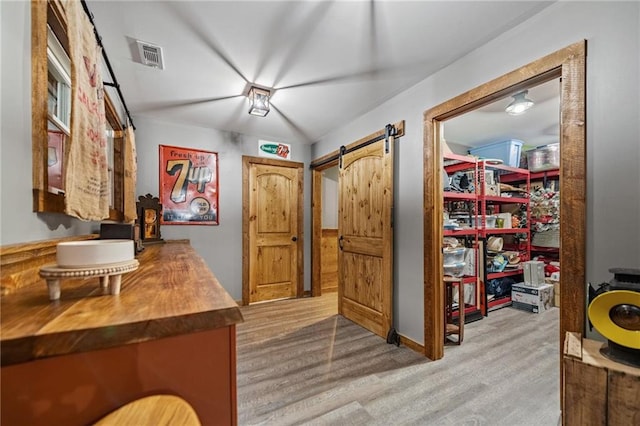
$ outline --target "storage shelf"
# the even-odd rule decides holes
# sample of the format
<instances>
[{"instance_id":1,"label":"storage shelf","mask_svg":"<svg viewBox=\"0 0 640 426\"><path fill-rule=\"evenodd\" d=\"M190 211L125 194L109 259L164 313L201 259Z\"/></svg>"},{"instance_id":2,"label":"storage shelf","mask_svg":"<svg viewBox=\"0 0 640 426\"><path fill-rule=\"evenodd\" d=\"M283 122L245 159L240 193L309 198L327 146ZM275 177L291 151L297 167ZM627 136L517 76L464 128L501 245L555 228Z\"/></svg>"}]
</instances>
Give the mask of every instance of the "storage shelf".
<instances>
[{"instance_id":1,"label":"storage shelf","mask_svg":"<svg viewBox=\"0 0 640 426\"><path fill-rule=\"evenodd\" d=\"M447 200L460 200L465 201L463 200L473 201L477 200L477 198L476 194L468 193L462 193L445 191L444 193L443 191L444 199Z\"/></svg>"},{"instance_id":2,"label":"storage shelf","mask_svg":"<svg viewBox=\"0 0 640 426\"><path fill-rule=\"evenodd\" d=\"M559 248L557 247L551 247L533 246L532 244L531 249L532 252L543 253L548 253L555 254L559 253Z\"/></svg>"},{"instance_id":3,"label":"storage shelf","mask_svg":"<svg viewBox=\"0 0 640 426\"><path fill-rule=\"evenodd\" d=\"M530 185L530 174L528 170L498 165L492 165L480 163L478 169L480 178L484 180L487 171L498 170L493 174L497 183L522 182L524 193L512 193L512 197L480 194L478 198L479 211L485 213L493 206L502 211L502 205L518 205L520 211L524 211L527 225L530 225L530 201L529 197ZM519 249L520 256L522 261L530 260L530 227L521 228L479 228L478 237L487 239L491 236L504 236L525 235L524 239L514 239ZM517 280L523 273L523 269L506 269L501 272L489 272L485 267L489 265L488 254L485 250L485 266L483 274L485 287L490 280L513 277ZM510 295L498 299L490 300L485 288L485 297L484 302L485 314L494 310L511 305ZM487 186L480 182L480 190Z\"/></svg>"},{"instance_id":4,"label":"storage shelf","mask_svg":"<svg viewBox=\"0 0 640 426\"><path fill-rule=\"evenodd\" d=\"M511 306L512 302L512 301L510 296L505 296L507 297L504 297L488 301L488 311L492 311L506 307Z\"/></svg>"},{"instance_id":5,"label":"storage shelf","mask_svg":"<svg viewBox=\"0 0 640 426\"><path fill-rule=\"evenodd\" d=\"M482 236L501 234L512 234L525 233L527 234L531 231L527 228L483 228L478 230Z\"/></svg>"},{"instance_id":6,"label":"storage shelf","mask_svg":"<svg viewBox=\"0 0 640 426\"><path fill-rule=\"evenodd\" d=\"M512 276L519 275L523 274L523 269L515 269L513 270L506 270L502 272L496 272L488 273L487 276L487 280Z\"/></svg>"},{"instance_id":7,"label":"storage shelf","mask_svg":"<svg viewBox=\"0 0 640 426\"><path fill-rule=\"evenodd\" d=\"M530 175L530 171L527 169L518 168L504 165L505 164L491 164L481 160L478 162L479 166L485 169L498 170L509 174L522 180L526 180ZM502 180L502 173L501 175L501 182Z\"/></svg>"},{"instance_id":8,"label":"storage shelf","mask_svg":"<svg viewBox=\"0 0 640 426\"><path fill-rule=\"evenodd\" d=\"M443 233L444 236L452 236L457 237L476 235L478 231L474 228L467 228L469 229L453 230L444 230Z\"/></svg>"},{"instance_id":9,"label":"storage shelf","mask_svg":"<svg viewBox=\"0 0 640 426\"><path fill-rule=\"evenodd\" d=\"M477 278L476 276L472 276L454 277L448 275L444 275L444 277L445 281L449 281L454 283L458 283L461 279L464 284L475 283L476 283Z\"/></svg>"},{"instance_id":10,"label":"storage shelf","mask_svg":"<svg viewBox=\"0 0 640 426\"><path fill-rule=\"evenodd\" d=\"M486 214L495 206L499 212L503 209L499 207L509 204L519 204L522 209L526 211L527 223L530 223L530 201L528 197L530 188L530 170L501 165L493 164L470 157L452 154L445 154L444 159L444 168L448 174L459 172L470 172L476 193L443 192L444 207L451 213L454 208L459 209L455 202L465 202L465 210L472 219L475 214L479 218L478 222L482 225L486 225ZM465 308L465 323L473 315L486 315L489 311L512 305L510 296L488 302L485 285L489 280L507 277L515 277L523 274L523 269L511 269L498 273L487 273L483 266L477 276L461 278L462 282L472 284L477 284L475 291L479 298L477 306ZM443 236L465 238L465 244L477 248L479 240L497 235L511 235L522 234L527 238L516 239L522 261L529 260L530 256L530 237L531 233L529 228L487 228L483 226L443 231ZM525 182L524 193L514 193L512 197L507 197L496 195L485 195L495 189L491 186L485 185L485 178L488 182L492 173L496 184L511 182ZM487 265L486 254L486 249L475 252L478 265L484 259L483 265ZM475 244L469 242L470 237L475 239Z\"/></svg>"},{"instance_id":11,"label":"storage shelf","mask_svg":"<svg viewBox=\"0 0 640 426\"><path fill-rule=\"evenodd\" d=\"M474 322L483 318L481 311L477 307L473 306L466 306L464 312L465 310L465 324L470 324L468 323ZM457 321L459 316L457 308L452 314L452 318Z\"/></svg>"},{"instance_id":12,"label":"storage shelf","mask_svg":"<svg viewBox=\"0 0 640 426\"><path fill-rule=\"evenodd\" d=\"M507 204L529 204L529 198L517 197L512 197L492 196L480 196L481 201L483 199L488 202Z\"/></svg>"},{"instance_id":13,"label":"storage shelf","mask_svg":"<svg viewBox=\"0 0 640 426\"><path fill-rule=\"evenodd\" d=\"M559 177L559 169L550 170L539 172L530 172L529 176L531 181L535 180L550 179ZM519 176L512 175L510 176L501 176L501 182L506 183L521 182L525 182L523 181L527 180Z\"/></svg>"}]
</instances>

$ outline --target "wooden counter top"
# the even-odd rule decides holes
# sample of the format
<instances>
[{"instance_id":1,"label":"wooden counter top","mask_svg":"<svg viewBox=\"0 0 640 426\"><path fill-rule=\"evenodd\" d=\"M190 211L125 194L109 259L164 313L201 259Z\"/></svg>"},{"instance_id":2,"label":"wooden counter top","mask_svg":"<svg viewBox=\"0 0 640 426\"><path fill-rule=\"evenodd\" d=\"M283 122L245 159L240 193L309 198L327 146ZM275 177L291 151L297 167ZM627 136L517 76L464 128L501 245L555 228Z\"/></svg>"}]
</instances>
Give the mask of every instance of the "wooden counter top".
<instances>
[{"instance_id":1,"label":"wooden counter top","mask_svg":"<svg viewBox=\"0 0 640 426\"><path fill-rule=\"evenodd\" d=\"M47 357L106 348L208 330L242 322L243 318L236 303L223 288L203 260L187 242L172 242L149 245L137 257L140 263L139 269L123 275L121 293L115 296L104 294L96 278L84 280L64 280L60 300L50 302L44 279L39 285L30 285L13 294L3 296L1 302L0 325L2 366L25 362Z\"/></svg>"}]
</instances>

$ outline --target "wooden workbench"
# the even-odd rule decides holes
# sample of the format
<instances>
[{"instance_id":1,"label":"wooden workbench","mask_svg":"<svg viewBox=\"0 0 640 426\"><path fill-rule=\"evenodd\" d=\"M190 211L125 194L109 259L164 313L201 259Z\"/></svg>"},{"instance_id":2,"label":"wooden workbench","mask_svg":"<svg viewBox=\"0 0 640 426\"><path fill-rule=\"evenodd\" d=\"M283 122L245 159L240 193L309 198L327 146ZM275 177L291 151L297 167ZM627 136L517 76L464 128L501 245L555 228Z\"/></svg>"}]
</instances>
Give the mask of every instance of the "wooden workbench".
<instances>
[{"instance_id":1,"label":"wooden workbench","mask_svg":"<svg viewBox=\"0 0 640 426\"><path fill-rule=\"evenodd\" d=\"M115 409L135 399L159 393L178 395L190 403L204 424L236 424L235 324L242 322L242 316L236 303L223 288L201 258L186 241L147 246L137 257L140 263L138 270L123 275L121 294L106 295L94 279L67 281L60 300L50 302L44 280L18 289L1 297L1 420L2 425L23 424L45 424L86 425L94 422ZM20 276L31 274L23 271Z\"/></svg>"},{"instance_id":2,"label":"wooden workbench","mask_svg":"<svg viewBox=\"0 0 640 426\"><path fill-rule=\"evenodd\" d=\"M623 426L640 424L640 368L620 363L607 358L601 353L601 349L606 343L584 338L577 333L566 333L563 361L564 367L563 394L564 403L563 418L563 425L571 426L596 425Z\"/></svg>"}]
</instances>

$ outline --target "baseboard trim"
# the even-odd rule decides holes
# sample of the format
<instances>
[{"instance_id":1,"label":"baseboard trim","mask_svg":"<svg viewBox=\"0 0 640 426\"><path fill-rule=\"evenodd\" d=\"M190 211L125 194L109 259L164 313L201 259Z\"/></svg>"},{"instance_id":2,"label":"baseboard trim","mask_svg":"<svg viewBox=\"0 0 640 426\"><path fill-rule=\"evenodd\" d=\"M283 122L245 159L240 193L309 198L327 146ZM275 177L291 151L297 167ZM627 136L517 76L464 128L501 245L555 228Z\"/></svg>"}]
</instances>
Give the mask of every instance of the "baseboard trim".
<instances>
[{"instance_id":1,"label":"baseboard trim","mask_svg":"<svg viewBox=\"0 0 640 426\"><path fill-rule=\"evenodd\" d=\"M309 297L313 296L312 295L310 290L305 290L307 291L304 291L301 297L302 298ZM267 300L260 302L256 302L259 303L264 303L274 301L292 299L290 298L282 298L280 299ZM235 300L235 301L239 306L243 306L243 304L242 300Z\"/></svg>"},{"instance_id":2,"label":"baseboard trim","mask_svg":"<svg viewBox=\"0 0 640 426\"><path fill-rule=\"evenodd\" d=\"M403 335L400 335L400 343L407 347L408 348L424 356L425 352L424 346Z\"/></svg>"}]
</instances>

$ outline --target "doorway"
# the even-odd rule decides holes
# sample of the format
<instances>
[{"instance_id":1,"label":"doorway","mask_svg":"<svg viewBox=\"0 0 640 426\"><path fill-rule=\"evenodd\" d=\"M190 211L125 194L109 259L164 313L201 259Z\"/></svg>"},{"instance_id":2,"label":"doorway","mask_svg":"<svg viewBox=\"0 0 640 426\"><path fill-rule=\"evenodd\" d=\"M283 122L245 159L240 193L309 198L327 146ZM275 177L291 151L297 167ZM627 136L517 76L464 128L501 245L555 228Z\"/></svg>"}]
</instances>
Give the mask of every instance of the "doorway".
<instances>
[{"instance_id":1,"label":"doorway","mask_svg":"<svg viewBox=\"0 0 640 426\"><path fill-rule=\"evenodd\" d=\"M464 300L460 306L458 291L459 283L452 291L452 311L449 320L455 329L461 306L464 310L466 323L481 319L493 311L506 307L542 312L559 305L559 289L555 302L550 293L559 274L559 181L560 79L553 79L520 92L444 121L442 130L444 138L443 168L447 174L443 190L445 228L443 245L446 280L464 283ZM512 301L512 286L524 281L540 287L539 291L546 296L547 302L540 306L528 303L533 301L530 296L525 296L527 288L514 287L515 297ZM507 113L507 107L523 96L535 105L530 110L517 114ZM548 278L543 282L544 274L524 277L524 269L531 266L530 260L542 262ZM450 260L458 253L462 253L459 264Z\"/></svg>"},{"instance_id":2,"label":"doorway","mask_svg":"<svg viewBox=\"0 0 640 426\"><path fill-rule=\"evenodd\" d=\"M243 156L243 292L242 301L243 305L276 299L300 297L303 292L303 163L254 157Z\"/></svg>"},{"instance_id":3,"label":"doorway","mask_svg":"<svg viewBox=\"0 0 640 426\"><path fill-rule=\"evenodd\" d=\"M540 59L456 97L425 112L424 157L424 292L425 356L434 360L442 358L444 354L444 297L441 242L443 238L442 218L443 214L442 187L443 121L463 114L527 88L555 79L561 78L560 164L559 179L562 190L560 201L560 259L563 269L560 279L561 304L560 311L560 342L567 331L584 333L586 295L585 272L586 238L585 234L586 158L585 128L586 122L585 109L586 41L581 41ZM562 356L562 343L559 347L559 355Z\"/></svg>"}]
</instances>

